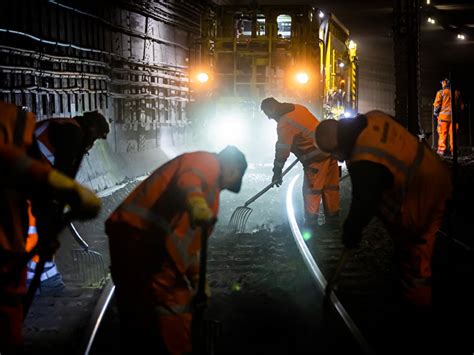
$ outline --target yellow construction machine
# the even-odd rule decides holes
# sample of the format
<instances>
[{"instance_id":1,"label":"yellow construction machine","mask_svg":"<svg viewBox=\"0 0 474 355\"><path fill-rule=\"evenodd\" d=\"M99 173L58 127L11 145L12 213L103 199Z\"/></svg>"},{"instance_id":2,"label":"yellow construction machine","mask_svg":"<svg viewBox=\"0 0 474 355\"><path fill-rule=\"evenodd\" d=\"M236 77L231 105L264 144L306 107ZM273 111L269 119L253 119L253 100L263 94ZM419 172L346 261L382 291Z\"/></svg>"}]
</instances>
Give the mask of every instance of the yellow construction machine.
<instances>
[{"instance_id":1,"label":"yellow construction machine","mask_svg":"<svg viewBox=\"0 0 474 355\"><path fill-rule=\"evenodd\" d=\"M259 121L252 118L260 114L259 105L263 98L273 96L280 101L297 103L307 106L319 119L347 117L357 111L357 62L356 45L349 37L349 31L334 15L310 5L279 5L249 6L222 6L208 9L202 19L202 34L194 56L191 60L190 81L190 102L188 106L188 117L212 136L228 144L244 145L246 140L256 137L246 133L249 126L262 139L265 133L259 130Z\"/></svg>"}]
</instances>

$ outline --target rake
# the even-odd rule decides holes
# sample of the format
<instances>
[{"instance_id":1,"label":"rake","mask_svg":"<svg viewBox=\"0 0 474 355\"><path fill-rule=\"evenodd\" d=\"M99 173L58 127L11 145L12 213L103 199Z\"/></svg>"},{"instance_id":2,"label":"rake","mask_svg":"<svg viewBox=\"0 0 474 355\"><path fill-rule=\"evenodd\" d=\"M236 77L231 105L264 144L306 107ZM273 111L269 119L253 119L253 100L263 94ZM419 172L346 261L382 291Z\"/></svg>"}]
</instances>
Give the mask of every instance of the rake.
<instances>
[{"instance_id":1,"label":"rake","mask_svg":"<svg viewBox=\"0 0 474 355\"><path fill-rule=\"evenodd\" d=\"M88 286L96 286L101 284L105 278L106 274L107 274L104 260L102 255L98 252L90 249L89 245L87 243L81 236L73 224L74 223L69 223L69 229L73 236L76 242L80 245L81 249L73 249L71 252L73 258L76 274L79 275L81 281Z\"/></svg>"},{"instance_id":2,"label":"rake","mask_svg":"<svg viewBox=\"0 0 474 355\"><path fill-rule=\"evenodd\" d=\"M253 210L248 206L264 194L271 188L275 185L275 182L272 182L255 195L245 202L243 206L238 206L231 216L229 223L227 228L229 233L243 233L245 230L245 226ZM286 175L298 162L300 160L296 159L282 173L282 177Z\"/></svg>"}]
</instances>

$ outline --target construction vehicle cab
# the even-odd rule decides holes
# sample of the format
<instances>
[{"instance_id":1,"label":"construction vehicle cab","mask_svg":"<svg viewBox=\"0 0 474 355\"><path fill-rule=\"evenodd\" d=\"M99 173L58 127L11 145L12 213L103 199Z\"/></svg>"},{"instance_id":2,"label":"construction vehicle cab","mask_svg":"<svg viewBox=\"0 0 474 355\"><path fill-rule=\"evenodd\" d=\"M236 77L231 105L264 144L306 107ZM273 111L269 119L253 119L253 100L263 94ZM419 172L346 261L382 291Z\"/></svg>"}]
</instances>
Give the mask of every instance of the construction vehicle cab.
<instances>
[{"instance_id":1,"label":"construction vehicle cab","mask_svg":"<svg viewBox=\"0 0 474 355\"><path fill-rule=\"evenodd\" d=\"M319 118L338 118L348 113L352 114L357 111L357 66L356 45L349 38L349 32L336 17L310 5L267 5L263 6L224 6L209 8L202 22L202 36L191 59L192 70L190 76L191 95L188 115L191 121L198 122L215 138L215 131L220 132L217 136L228 143L243 146L256 135L261 140L265 133L261 131L264 120L253 119L260 114L259 106L262 99L271 96L283 101L305 105Z\"/></svg>"}]
</instances>

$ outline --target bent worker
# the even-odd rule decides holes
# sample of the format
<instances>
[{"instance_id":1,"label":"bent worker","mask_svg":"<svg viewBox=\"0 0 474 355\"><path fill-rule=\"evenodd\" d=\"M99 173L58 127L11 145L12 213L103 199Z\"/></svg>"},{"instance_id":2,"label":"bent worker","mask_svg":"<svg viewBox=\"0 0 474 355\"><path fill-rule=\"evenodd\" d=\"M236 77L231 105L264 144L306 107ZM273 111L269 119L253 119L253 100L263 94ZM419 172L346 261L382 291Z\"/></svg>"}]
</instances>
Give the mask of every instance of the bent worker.
<instances>
[{"instance_id":1,"label":"bent worker","mask_svg":"<svg viewBox=\"0 0 474 355\"><path fill-rule=\"evenodd\" d=\"M436 154L387 114L379 111L372 111L352 119L332 120L323 121L317 128L315 134L315 142L322 151L329 153L339 160L346 160L352 184L352 199L349 213L344 223L342 240L345 247L351 249L357 247L361 239L363 229L376 214L386 223L396 248L401 280L402 297L409 304L422 307L431 305L432 297L431 278L432 274L431 261L436 234L443 221L446 201L450 198L452 189L450 173L448 169Z\"/></svg>"},{"instance_id":2,"label":"bent worker","mask_svg":"<svg viewBox=\"0 0 474 355\"><path fill-rule=\"evenodd\" d=\"M278 139L275 146L275 156L273 166L273 175L272 180L276 186L280 186L282 182L282 170L291 151L299 159L303 166L304 172L303 194L305 213L305 225L312 229L319 228L329 230L339 229L339 170L337 161L314 146L314 132L320 121L303 105L288 103L281 103L271 96L261 101L261 109L269 119L274 119L277 123ZM321 200L323 204L326 223L319 227L318 223Z\"/></svg>"},{"instance_id":3,"label":"bent worker","mask_svg":"<svg viewBox=\"0 0 474 355\"><path fill-rule=\"evenodd\" d=\"M198 283L199 271L200 240L203 227L210 233L218 212L220 191L226 189L236 193L240 191L243 176L247 167L245 156L235 147L229 146L217 154L201 151L183 154L168 162L156 170L134 190L106 221L106 230L109 240L111 260L111 274L116 287L116 293L125 352L132 350L136 353L146 353L151 346L154 353L182 354L191 351L191 306Z\"/></svg>"},{"instance_id":4,"label":"bent worker","mask_svg":"<svg viewBox=\"0 0 474 355\"><path fill-rule=\"evenodd\" d=\"M18 353L22 345L23 305L23 299L26 293L26 264L28 260L28 255L25 249L26 236L28 228L27 207L28 200L40 207L43 203L54 199L70 205L72 213L78 218L86 219L93 218L98 214L100 207L100 199L91 191L85 188L68 177L40 161L33 159L29 150L35 143L34 135L35 119L34 115L17 106L0 101L0 185L0 267L0 354ZM55 245L52 235L48 239L43 238L43 231L51 228L44 219L38 218L39 243L37 249L40 254L53 252Z\"/></svg>"},{"instance_id":5,"label":"bent worker","mask_svg":"<svg viewBox=\"0 0 474 355\"><path fill-rule=\"evenodd\" d=\"M96 110L73 118L54 118L40 121L36 125L34 134L36 138L38 148L36 156L71 178L75 178L84 155L90 150L97 139L106 139L109 129L109 125L105 117ZM47 261L41 276L41 283L39 289L39 295L60 295L64 289L65 285L54 261ZM37 237L35 219L29 208L29 236L27 242L27 250L31 250L36 244ZM37 255L28 263L27 284L33 279L36 265L39 260ZM52 214L59 214L63 212L49 208L48 212Z\"/></svg>"}]
</instances>

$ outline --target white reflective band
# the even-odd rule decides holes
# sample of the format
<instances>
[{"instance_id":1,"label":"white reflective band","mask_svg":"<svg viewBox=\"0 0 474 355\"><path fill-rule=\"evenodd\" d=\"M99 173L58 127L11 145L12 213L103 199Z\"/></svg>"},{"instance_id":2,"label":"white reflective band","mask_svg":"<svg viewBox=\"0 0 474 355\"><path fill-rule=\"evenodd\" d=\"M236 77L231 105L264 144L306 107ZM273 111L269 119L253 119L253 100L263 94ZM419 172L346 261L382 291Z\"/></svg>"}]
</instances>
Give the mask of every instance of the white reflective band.
<instances>
[{"instance_id":1,"label":"white reflective band","mask_svg":"<svg viewBox=\"0 0 474 355\"><path fill-rule=\"evenodd\" d=\"M52 153L43 143L38 140L37 139L38 146L43 156L53 165L54 165L55 159L54 155Z\"/></svg>"},{"instance_id":2,"label":"white reflective band","mask_svg":"<svg viewBox=\"0 0 474 355\"><path fill-rule=\"evenodd\" d=\"M60 273L59 272L56 266L55 266L45 271L41 274L40 281L44 281ZM27 274L27 280L31 280L34 278L35 272L33 271L28 271Z\"/></svg>"},{"instance_id":3,"label":"white reflective band","mask_svg":"<svg viewBox=\"0 0 474 355\"><path fill-rule=\"evenodd\" d=\"M48 128L50 122L49 121L39 126L41 127L36 129L34 133L36 138L37 138L37 142L40 150L44 157L50 161L50 163L54 166L55 158L51 151L38 139L41 134Z\"/></svg>"},{"instance_id":4,"label":"white reflective band","mask_svg":"<svg viewBox=\"0 0 474 355\"><path fill-rule=\"evenodd\" d=\"M155 308L158 314L161 315L173 315L186 313L190 313L191 311L190 305L177 305L173 306L163 305L162 306L158 306Z\"/></svg>"},{"instance_id":5,"label":"white reflective band","mask_svg":"<svg viewBox=\"0 0 474 355\"><path fill-rule=\"evenodd\" d=\"M291 149L291 145L290 144L276 143L276 149L279 150L289 150Z\"/></svg>"},{"instance_id":6,"label":"white reflective band","mask_svg":"<svg viewBox=\"0 0 474 355\"><path fill-rule=\"evenodd\" d=\"M299 123L294 121L291 119L287 117L283 116L284 121L287 122L294 127L303 132L307 135L311 132L309 129Z\"/></svg>"},{"instance_id":7,"label":"white reflective band","mask_svg":"<svg viewBox=\"0 0 474 355\"><path fill-rule=\"evenodd\" d=\"M29 226L28 230L28 234L37 234L37 230L36 226Z\"/></svg>"},{"instance_id":8,"label":"white reflective band","mask_svg":"<svg viewBox=\"0 0 474 355\"><path fill-rule=\"evenodd\" d=\"M303 161L306 161L311 159L315 157L321 153L323 152L318 148L315 148L314 150L309 153L303 155L299 158Z\"/></svg>"}]
</instances>

